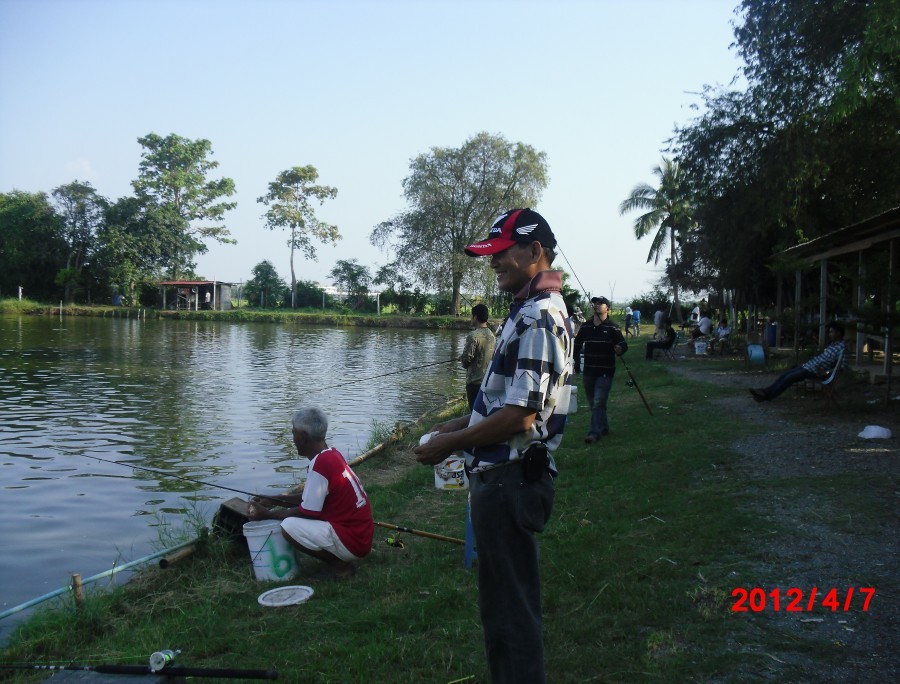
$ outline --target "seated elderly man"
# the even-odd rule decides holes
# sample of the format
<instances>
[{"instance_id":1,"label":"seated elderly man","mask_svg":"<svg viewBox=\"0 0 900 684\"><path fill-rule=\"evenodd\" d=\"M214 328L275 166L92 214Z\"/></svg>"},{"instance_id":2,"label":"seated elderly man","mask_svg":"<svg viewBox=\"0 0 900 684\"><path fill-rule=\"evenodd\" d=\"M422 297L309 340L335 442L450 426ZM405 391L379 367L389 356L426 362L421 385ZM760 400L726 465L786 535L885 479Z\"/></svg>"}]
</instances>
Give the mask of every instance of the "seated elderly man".
<instances>
[{"instance_id":1,"label":"seated elderly man","mask_svg":"<svg viewBox=\"0 0 900 684\"><path fill-rule=\"evenodd\" d=\"M374 522L370 504L360 481L337 449L327 446L325 440L328 424L326 415L318 408L308 407L299 410L293 417L292 424L293 441L299 455L310 459L307 479L302 493L251 498L250 520L274 519L281 520L282 534L295 548L326 563L324 575L339 578L351 576L356 569L353 563L367 555L371 550L374 531ZM272 508L273 502L290 506L282 509Z\"/></svg>"}]
</instances>

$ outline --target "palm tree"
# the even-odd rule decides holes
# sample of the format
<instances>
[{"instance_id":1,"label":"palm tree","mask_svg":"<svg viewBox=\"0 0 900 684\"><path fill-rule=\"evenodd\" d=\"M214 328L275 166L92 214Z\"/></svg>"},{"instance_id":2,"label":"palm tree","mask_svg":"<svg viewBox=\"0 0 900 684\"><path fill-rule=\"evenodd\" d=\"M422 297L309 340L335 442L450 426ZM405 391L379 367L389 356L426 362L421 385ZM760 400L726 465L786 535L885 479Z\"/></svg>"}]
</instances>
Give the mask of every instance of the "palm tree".
<instances>
[{"instance_id":1,"label":"palm tree","mask_svg":"<svg viewBox=\"0 0 900 684\"><path fill-rule=\"evenodd\" d=\"M655 231L647 260L657 264L667 242L670 250L668 274L673 293L673 302L679 322L682 321L681 311L675 265L678 261L678 237L686 234L692 222L691 214L692 209L684 176L677 162L663 157L662 166L655 167L653 171L660 179L659 187L655 188L645 183L640 183L633 188L629 197L620 204L620 216L632 210L647 210L634 221L635 236L639 239Z\"/></svg>"}]
</instances>

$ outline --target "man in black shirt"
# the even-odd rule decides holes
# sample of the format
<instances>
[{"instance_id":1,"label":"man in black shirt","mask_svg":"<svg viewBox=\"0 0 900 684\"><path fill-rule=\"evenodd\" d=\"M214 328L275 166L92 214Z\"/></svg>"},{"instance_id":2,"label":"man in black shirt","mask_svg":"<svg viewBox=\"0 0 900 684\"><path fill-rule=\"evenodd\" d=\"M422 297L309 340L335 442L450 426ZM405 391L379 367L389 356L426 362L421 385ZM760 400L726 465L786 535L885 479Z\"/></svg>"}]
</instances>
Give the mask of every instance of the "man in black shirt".
<instances>
[{"instance_id":1,"label":"man in black shirt","mask_svg":"<svg viewBox=\"0 0 900 684\"><path fill-rule=\"evenodd\" d=\"M615 372L616 356L627 352L627 344L618 326L609 319L609 301L604 297L593 297L591 301L594 311L594 316L580 327L574 342L574 366L575 374L581 372L581 352L584 348L583 378L585 391L591 411L591 426L585 442L591 444L609 433L607 414L607 402Z\"/></svg>"}]
</instances>

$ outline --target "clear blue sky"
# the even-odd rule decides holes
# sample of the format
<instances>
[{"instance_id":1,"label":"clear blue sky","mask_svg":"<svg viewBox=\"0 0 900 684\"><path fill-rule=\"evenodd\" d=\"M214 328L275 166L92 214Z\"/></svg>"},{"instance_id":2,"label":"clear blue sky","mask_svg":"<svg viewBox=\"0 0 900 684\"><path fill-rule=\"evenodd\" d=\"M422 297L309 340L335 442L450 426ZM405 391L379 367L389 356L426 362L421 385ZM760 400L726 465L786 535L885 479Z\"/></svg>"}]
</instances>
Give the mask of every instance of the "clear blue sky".
<instances>
[{"instance_id":1,"label":"clear blue sky","mask_svg":"<svg viewBox=\"0 0 900 684\"><path fill-rule=\"evenodd\" d=\"M412 158L434 147L458 147L477 131L496 133L548 153L550 183L536 209L548 219L570 264L560 260L592 294L613 294L617 301L649 290L660 272L646 261L650 238L634 239L633 216L619 216L618 205L638 182L655 182L652 170L675 126L689 122L703 84L728 84L740 65L731 45L736 0L549 0L542 2L494 0L253 0L0 0L0 190L46 191L74 180L87 181L112 201L131 193L142 151L136 139L151 132L210 139L220 175L236 180L238 208L225 221L238 245L211 245L196 269L205 278L236 282L250 278L252 266L267 258L289 280L286 233L265 230L257 199L281 170L310 163L320 171L320 183L338 187L338 197L317 210L318 217L338 226L344 238L335 246L320 246L318 263L296 258L297 278L328 283L327 274L338 259L356 258L373 271L390 259L367 241L371 228L405 208L401 185Z\"/></svg>"}]
</instances>

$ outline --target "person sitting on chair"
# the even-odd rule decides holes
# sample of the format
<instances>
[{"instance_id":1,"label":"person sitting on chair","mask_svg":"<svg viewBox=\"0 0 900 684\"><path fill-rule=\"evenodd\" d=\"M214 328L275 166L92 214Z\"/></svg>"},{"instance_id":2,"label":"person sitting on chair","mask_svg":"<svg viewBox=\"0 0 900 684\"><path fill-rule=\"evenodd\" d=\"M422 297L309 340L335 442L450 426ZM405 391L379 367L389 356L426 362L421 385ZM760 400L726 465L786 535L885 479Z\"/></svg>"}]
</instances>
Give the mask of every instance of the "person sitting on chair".
<instances>
[{"instance_id":1,"label":"person sitting on chair","mask_svg":"<svg viewBox=\"0 0 900 684\"><path fill-rule=\"evenodd\" d=\"M712 331L712 322L707 311L703 311L700 315L697 325L691 332L692 338L695 340L701 337L708 337Z\"/></svg>"},{"instance_id":2,"label":"person sitting on chair","mask_svg":"<svg viewBox=\"0 0 900 684\"><path fill-rule=\"evenodd\" d=\"M782 374L768 387L761 389L750 388L749 392L757 402L770 401L784 392L789 386L798 382L810 379L818 379L833 371L838 358L842 358L842 369L846 368L848 364L846 356L846 344L843 339L845 330L843 324L833 320L826 329L831 341L822 353L814 357L807 362L791 369Z\"/></svg>"},{"instance_id":3,"label":"person sitting on chair","mask_svg":"<svg viewBox=\"0 0 900 684\"><path fill-rule=\"evenodd\" d=\"M714 351L718 345L726 340L731 335L731 328L728 324L727 319L723 316L720 320L709 344Z\"/></svg>"},{"instance_id":4,"label":"person sitting on chair","mask_svg":"<svg viewBox=\"0 0 900 684\"><path fill-rule=\"evenodd\" d=\"M673 327L671 318L665 318L663 322L664 327L664 331L662 340L656 341L650 341L647 343L645 356L646 360L653 360L655 349L665 350L670 349L674 344L677 334Z\"/></svg>"}]
</instances>

